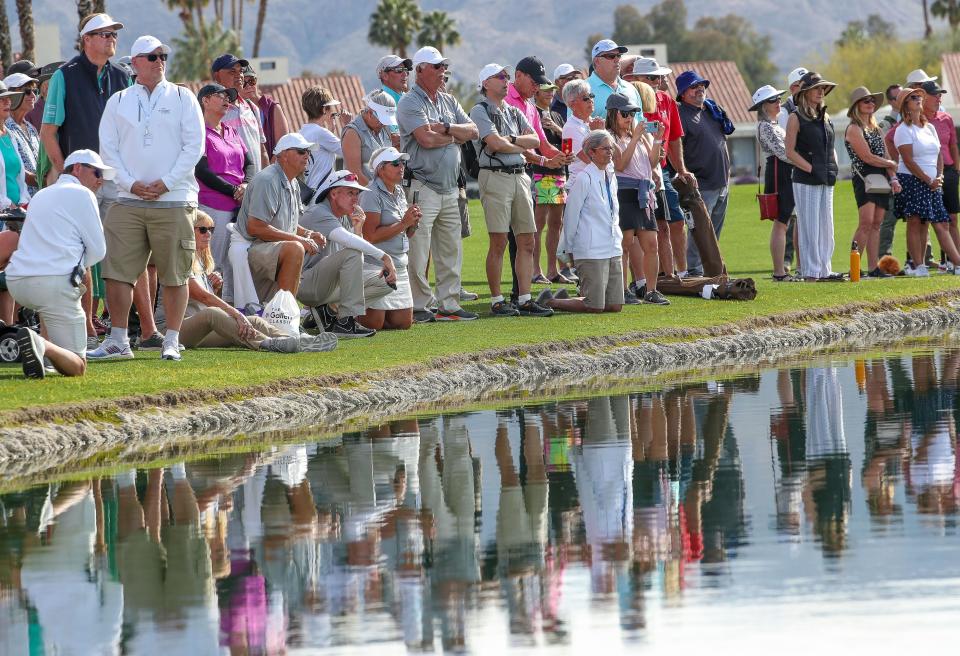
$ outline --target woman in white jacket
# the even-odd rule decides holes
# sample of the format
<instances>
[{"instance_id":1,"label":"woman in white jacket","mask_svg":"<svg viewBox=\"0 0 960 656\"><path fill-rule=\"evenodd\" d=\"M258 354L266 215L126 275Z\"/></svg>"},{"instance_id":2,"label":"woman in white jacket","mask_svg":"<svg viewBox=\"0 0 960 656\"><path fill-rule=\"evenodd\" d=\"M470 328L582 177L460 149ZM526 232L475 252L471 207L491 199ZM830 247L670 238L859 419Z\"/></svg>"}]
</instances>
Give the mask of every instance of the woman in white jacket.
<instances>
[{"instance_id":1,"label":"woman in white jacket","mask_svg":"<svg viewBox=\"0 0 960 656\"><path fill-rule=\"evenodd\" d=\"M591 161L581 172L571 186L563 216L563 250L573 255L576 263L582 297L574 298L556 298L548 289L539 296L538 302L554 309L576 312L619 312L624 302L623 276L621 259L622 253L622 234L619 224L619 211L616 175L611 165L614 145L611 135L606 130L593 130L583 141L582 151Z\"/></svg>"},{"instance_id":2,"label":"woman in white jacket","mask_svg":"<svg viewBox=\"0 0 960 656\"><path fill-rule=\"evenodd\" d=\"M26 205L30 199L25 177L25 169L9 129L5 125L7 120L10 116L12 101L18 97L22 97L23 93L9 91L5 84L0 81L0 209L5 209L13 205Z\"/></svg>"}]
</instances>

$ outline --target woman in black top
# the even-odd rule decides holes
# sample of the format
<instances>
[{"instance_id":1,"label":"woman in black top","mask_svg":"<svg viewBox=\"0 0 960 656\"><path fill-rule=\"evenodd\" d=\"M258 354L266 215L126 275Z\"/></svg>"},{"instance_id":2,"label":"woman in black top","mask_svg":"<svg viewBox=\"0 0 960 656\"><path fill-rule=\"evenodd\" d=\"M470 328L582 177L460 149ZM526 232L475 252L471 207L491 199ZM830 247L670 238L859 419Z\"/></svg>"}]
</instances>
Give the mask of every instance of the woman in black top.
<instances>
[{"instance_id":1,"label":"woman in black top","mask_svg":"<svg viewBox=\"0 0 960 656\"><path fill-rule=\"evenodd\" d=\"M896 177L896 163L889 159L883 137L883 133L874 115L883 97L883 92L872 93L865 87L858 87L851 92L850 105L847 114L851 121L845 132L845 145L851 161L853 189L859 212L859 223L853 239L861 253L866 250L868 276L878 278L887 276L878 269L880 227L890 200L890 193L867 193L865 186L865 176L879 173L890 180L892 191L899 192L899 182Z\"/></svg>"},{"instance_id":2,"label":"woman in black top","mask_svg":"<svg viewBox=\"0 0 960 656\"><path fill-rule=\"evenodd\" d=\"M824 81L818 73L809 72L800 79L800 87L794 98L797 108L788 118L785 145L787 156L794 165L792 177L798 225L800 273L806 281L831 281L842 280L842 275L832 272L831 261L834 250L833 192L838 170L834 141L834 129L826 110L824 99L835 87L835 83Z\"/></svg>"}]
</instances>

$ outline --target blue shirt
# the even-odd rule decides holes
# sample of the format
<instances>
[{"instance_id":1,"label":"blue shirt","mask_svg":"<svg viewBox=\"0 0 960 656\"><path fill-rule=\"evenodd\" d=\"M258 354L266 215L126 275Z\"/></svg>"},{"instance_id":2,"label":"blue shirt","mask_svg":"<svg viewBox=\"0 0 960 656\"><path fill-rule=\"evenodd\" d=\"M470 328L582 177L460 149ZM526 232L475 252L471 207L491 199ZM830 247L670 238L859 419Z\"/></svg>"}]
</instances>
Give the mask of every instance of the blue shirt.
<instances>
[{"instance_id":1,"label":"blue shirt","mask_svg":"<svg viewBox=\"0 0 960 656\"><path fill-rule=\"evenodd\" d=\"M616 82L616 86L612 87L600 79L594 71L587 80L592 92L595 96L594 103L594 110L592 116L602 118L606 118L606 103L609 96L616 92L626 96L632 103L638 107L642 107L642 102L638 92L632 84L618 77Z\"/></svg>"}]
</instances>

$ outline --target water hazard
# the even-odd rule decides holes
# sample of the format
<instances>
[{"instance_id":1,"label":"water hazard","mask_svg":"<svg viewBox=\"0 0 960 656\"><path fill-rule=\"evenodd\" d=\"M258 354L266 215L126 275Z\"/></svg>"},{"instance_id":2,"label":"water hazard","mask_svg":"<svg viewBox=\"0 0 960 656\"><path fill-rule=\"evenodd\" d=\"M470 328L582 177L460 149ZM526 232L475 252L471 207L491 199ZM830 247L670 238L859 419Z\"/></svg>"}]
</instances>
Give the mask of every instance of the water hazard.
<instances>
[{"instance_id":1,"label":"water hazard","mask_svg":"<svg viewBox=\"0 0 960 656\"><path fill-rule=\"evenodd\" d=\"M398 421L319 442L232 453L97 479L60 482L0 495L0 654L226 654L468 652L658 653L699 646L722 652L776 644L783 654L823 646L897 653L952 636L960 607L960 564L957 523L960 488L957 442L959 349L932 349L860 361L841 356L798 368L663 389Z\"/></svg>"}]
</instances>

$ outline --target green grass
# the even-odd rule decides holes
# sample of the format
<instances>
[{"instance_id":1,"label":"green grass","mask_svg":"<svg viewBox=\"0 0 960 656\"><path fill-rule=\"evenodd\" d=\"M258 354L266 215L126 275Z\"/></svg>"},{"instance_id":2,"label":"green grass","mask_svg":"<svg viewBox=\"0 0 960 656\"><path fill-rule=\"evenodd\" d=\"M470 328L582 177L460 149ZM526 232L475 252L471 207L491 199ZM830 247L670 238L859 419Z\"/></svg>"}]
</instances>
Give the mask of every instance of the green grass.
<instances>
[{"instance_id":1,"label":"green grass","mask_svg":"<svg viewBox=\"0 0 960 656\"><path fill-rule=\"evenodd\" d=\"M769 235L771 222L759 222L754 185L733 188L721 245L730 273L737 276L755 278L759 294L754 302L713 301L672 297L670 307L627 306L621 314L591 315L559 314L551 318L482 319L471 323L420 325L405 333L384 332L369 340L343 342L337 350L328 354L282 355L235 350L187 351L181 363L161 362L157 351L138 353L134 361L91 363L85 378L50 377L43 381L24 381L18 364L0 366L0 412L29 407L186 390L211 390L331 374L362 375L384 367L424 363L435 357L488 349L675 327L700 328L772 314L842 305L856 301L883 301L960 287L960 278L936 275L927 279L898 279L830 284L774 284L770 279ZM483 270L487 241L479 202L471 203L474 235L465 241L463 286L482 295L479 301L465 306L486 315L489 295ZM836 251L833 265L838 272L848 270L848 246L858 218L849 182L839 184L835 196ZM898 228L893 252L902 255L905 251L902 225Z\"/></svg>"}]
</instances>

